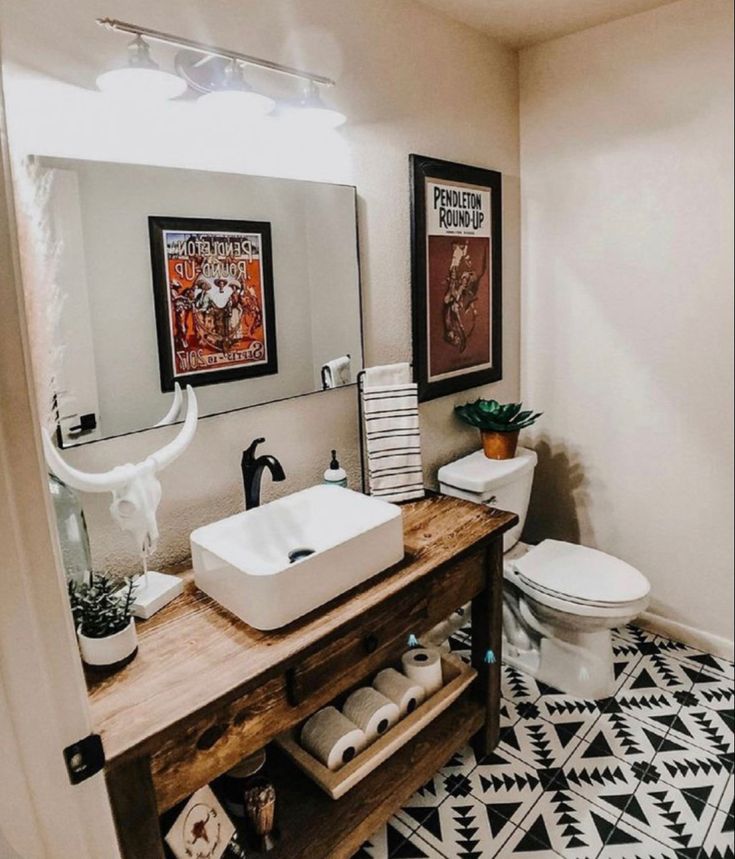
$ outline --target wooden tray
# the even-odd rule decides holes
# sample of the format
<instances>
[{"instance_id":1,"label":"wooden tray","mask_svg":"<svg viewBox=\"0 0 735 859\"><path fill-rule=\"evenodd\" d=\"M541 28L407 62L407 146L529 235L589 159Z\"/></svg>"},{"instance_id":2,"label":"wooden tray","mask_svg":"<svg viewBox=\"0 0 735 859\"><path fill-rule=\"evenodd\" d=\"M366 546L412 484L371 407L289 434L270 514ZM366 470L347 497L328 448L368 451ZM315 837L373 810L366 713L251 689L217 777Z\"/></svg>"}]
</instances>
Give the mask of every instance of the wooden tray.
<instances>
[{"instance_id":1,"label":"wooden tray","mask_svg":"<svg viewBox=\"0 0 735 859\"><path fill-rule=\"evenodd\" d=\"M338 799L373 771L452 704L477 675L476 671L470 666L448 653L441 653L441 659L444 685L413 712L402 719L392 728L337 771L331 771L308 752L298 742L301 726L296 727L278 737L275 741L295 763L303 771L333 799Z\"/></svg>"}]
</instances>

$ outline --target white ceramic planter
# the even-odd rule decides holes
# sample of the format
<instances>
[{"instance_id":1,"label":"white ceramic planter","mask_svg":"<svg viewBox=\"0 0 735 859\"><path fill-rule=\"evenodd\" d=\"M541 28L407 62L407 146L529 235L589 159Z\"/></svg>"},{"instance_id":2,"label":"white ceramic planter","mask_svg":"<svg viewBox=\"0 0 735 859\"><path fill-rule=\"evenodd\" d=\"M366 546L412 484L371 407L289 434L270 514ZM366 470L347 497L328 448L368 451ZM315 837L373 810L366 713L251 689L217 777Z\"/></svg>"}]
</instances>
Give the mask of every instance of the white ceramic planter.
<instances>
[{"instance_id":1,"label":"white ceramic planter","mask_svg":"<svg viewBox=\"0 0 735 859\"><path fill-rule=\"evenodd\" d=\"M92 638L84 635L78 629L78 638L83 661L89 665L96 666L110 666L125 660L136 650L138 643L135 622L132 618L129 625L118 633L102 638Z\"/></svg>"}]
</instances>

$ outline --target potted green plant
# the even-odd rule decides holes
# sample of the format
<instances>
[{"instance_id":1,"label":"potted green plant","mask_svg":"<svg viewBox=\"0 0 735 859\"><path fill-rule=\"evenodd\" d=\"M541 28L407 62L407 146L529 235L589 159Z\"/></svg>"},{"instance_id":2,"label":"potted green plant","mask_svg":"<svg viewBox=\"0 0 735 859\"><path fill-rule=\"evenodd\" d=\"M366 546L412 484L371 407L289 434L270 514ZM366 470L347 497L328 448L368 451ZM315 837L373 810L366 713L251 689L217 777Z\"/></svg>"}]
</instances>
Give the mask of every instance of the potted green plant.
<instances>
[{"instance_id":1,"label":"potted green plant","mask_svg":"<svg viewBox=\"0 0 735 859\"><path fill-rule=\"evenodd\" d=\"M90 666L112 666L123 662L134 654L138 646L135 622L132 615L135 586L133 580L120 579L92 572L86 582L69 581L68 588L71 607L83 660Z\"/></svg>"},{"instance_id":2,"label":"potted green plant","mask_svg":"<svg viewBox=\"0 0 735 859\"><path fill-rule=\"evenodd\" d=\"M484 453L489 458L499 460L514 458L520 430L533 425L542 413L535 413L531 410L522 411L522 403L501 404L495 400L478 399L474 402L456 406L455 411L458 417L466 423L479 429L481 433Z\"/></svg>"}]
</instances>

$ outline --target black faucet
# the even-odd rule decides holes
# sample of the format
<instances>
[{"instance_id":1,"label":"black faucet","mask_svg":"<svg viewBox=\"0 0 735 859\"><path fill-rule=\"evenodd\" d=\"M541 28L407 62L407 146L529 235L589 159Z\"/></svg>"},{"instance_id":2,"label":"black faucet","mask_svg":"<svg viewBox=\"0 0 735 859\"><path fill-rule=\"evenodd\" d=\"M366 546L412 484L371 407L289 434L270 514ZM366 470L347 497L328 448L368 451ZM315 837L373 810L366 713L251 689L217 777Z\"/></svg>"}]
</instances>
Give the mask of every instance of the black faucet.
<instances>
[{"instance_id":1,"label":"black faucet","mask_svg":"<svg viewBox=\"0 0 735 859\"><path fill-rule=\"evenodd\" d=\"M263 438L256 438L242 454L241 464L246 510L260 506L260 497L262 476L264 469L268 468L274 481L283 481L287 477L279 461L273 455L262 455L256 458L255 453L257 446L266 440Z\"/></svg>"}]
</instances>

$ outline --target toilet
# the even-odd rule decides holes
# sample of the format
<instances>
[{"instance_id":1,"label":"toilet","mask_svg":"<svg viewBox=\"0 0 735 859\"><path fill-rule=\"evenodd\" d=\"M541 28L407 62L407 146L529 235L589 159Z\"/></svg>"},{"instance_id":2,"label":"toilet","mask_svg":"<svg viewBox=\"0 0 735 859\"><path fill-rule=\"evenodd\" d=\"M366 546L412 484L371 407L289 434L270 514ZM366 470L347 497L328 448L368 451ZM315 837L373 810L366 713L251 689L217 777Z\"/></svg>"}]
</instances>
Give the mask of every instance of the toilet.
<instances>
[{"instance_id":1,"label":"toilet","mask_svg":"<svg viewBox=\"0 0 735 859\"><path fill-rule=\"evenodd\" d=\"M632 566L601 551L549 538L534 547L520 541L527 513L537 456L531 449L519 448L515 457L508 460L490 460L480 450L439 469L438 477L441 493L517 513L519 523L504 535L503 659L508 664L565 693L591 699L601 699L614 695L615 685L611 630L628 623L648 607L650 584L644 575Z\"/></svg>"}]
</instances>

